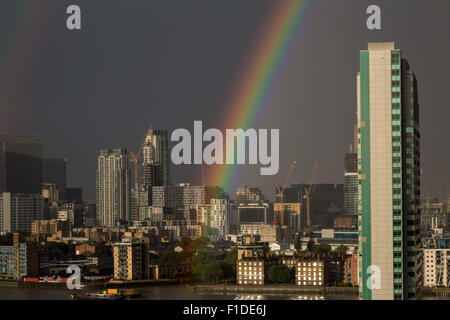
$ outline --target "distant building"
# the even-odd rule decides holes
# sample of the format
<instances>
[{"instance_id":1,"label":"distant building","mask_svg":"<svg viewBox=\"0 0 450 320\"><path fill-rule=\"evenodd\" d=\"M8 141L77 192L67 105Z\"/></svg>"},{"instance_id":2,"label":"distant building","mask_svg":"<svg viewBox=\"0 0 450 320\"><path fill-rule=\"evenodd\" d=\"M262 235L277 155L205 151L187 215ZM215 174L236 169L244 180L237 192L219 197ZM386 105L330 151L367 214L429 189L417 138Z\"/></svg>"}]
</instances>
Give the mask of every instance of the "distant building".
<instances>
[{"instance_id":1,"label":"distant building","mask_svg":"<svg viewBox=\"0 0 450 320\"><path fill-rule=\"evenodd\" d=\"M353 254L347 257L344 263L344 283L349 284L353 286L358 286L359 284L359 279L358 261L359 256L358 253L353 253Z\"/></svg>"},{"instance_id":2,"label":"distant building","mask_svg":"<svg viewBox=\"0 0 450 320\"><path fill-rule=\"evenodd\" d=\"M83 204L83 217L84 223L83 223L85 227L95 227L97 222L96 215L96 206L95 202L88 201L84 201Z\"/></svg>"},{"instance_id":3,"label":"distant building","mask_svg":"<svg viewBox=\"0 0 450 320\"><path fill-rule=\"evenodd\" d=\"M138 280L142 279L143 275L143 257L142 246L139 240L130 238L125 238L120 242L115 243L113 248L114 266L114 279L121 280Z\"/></svg>"},{"instance_id":4,"label":"distant building","mask_svg":"<svg viewBox=\"0 0 450 320\"><path fill-rule=\"evenodd\" d=\"M268 251L268 244L261 242L259 236L251 235L245 235L240 237L238 241L237 252L237 259L240 260L244 258L259 258L264 259Z\"/></svg>"},{"instance_id":5,"label":"distant building","mask_svg":"<svg viewBox=\"0 0 450 320\"><path fill-rule=\"evenodd\" d=\"M342 214L344 209L344 188L343 184L313 184L311 188L310 199L310 222L311 226L316 226L320 228L329 228L333 226L334 218ZM301 225L306 226L307 209L305 191L309 186L308 184L294 184L290 187L297 190L301 205Z\"/></svg>"},{"instance_id":6,"label":"distant building","mask_svg":"<svg viewBox=\"0 0 450 320\"><path fill-rule=\"evenodd\" d=\"M345 154L344 169L345 167L344 176L344 212L342 212L346 215L358 215L358 168L357 153L353 151L353 146L351 152Z\"/></svg>"},{"instance_id":7,"label":"distant building","mask_svg":"<svg viewBox=\"0 0 450 320\"><path fill-rule=\"evenodd\" d=\"M44 220L44 200L41 194L26 194L4 193L0 195L0 231L7 232L25 232L30 233L31 231L32 222L36 220Z\"/></svg>"},{"instance_id":8,"label":"distant building","mask_svg":"<svg viewBox=\"0 0 450 320\"><path fill-rule=\"evenodd\" d=\"M73 201L82 203L81 202L83 201L83 197L82 188L79 188L70 187L66 188L66 196L65 200L73 202Z\"/></svg>"},{"instance_id":9,"label":"distant building","mask_svg":"<svg viewBox=\"0 0 450 320\"><path fill-rule=\"evenodd\" d=\"M66 178L67 174L66 173L67 159L59 158L44 158L43 184L55 184L59 192L59 200L66 200Z\"/></svg>"},{"instance_id":10,"label":"distant building","mask_svg":"<svg viewBox=\"0 0 450 320\"><path fill-rule=\"evenodd\" d=\"M265 225L261 227L260 234L260 238L261 242L266 242L270 243L275 242L281 242L282 238L281 227L277 225Z\"/></svg>"},{"instance_id":11,"label":"distant building","mask_svg":"<svg viewBox=\"0 0 450 320\"><path fill-rule=\"evenodd\" d=\"M81 202L73 201L64 201L66 202L61 202L59 205L58 212L65 212L65 219L57 219L63 221L68 221L73 228L78 228L83 227L83 206Z\"/></svg>"},{"instance_id":12,"label":"distant building","mask_svg":"<svg viewBox=\"0 0 450 320\"><path fill-rule=\"evenodd\" d=\"M301 260L297 260L295 271L295 283L300 286L324 286L326 282L325 281L325 262L321 260L311 259L303 259Z\"/></svg>"},{"instance_id":13,"label":"distant building","mask_svg":"<svg viewBox=\"0 0 450 320\"><path fill-rule=\"evenodd\" d=\"M259 234L261 226L269 224L268 213L269 209L267 204L248 204L244 205L240 205L238 208L238 223L240 227L240 234Z\"/></svg>"},{"instance_id":14,"label":"distant building","mask_svg":"<svg viewBox=\"0 0 450 320\"><path fill-rule=\"evenodd\" d=\"M163 207L170 208L175 212L177 209L194 208L199 205L210 204L211 199L223 199L227 198L222 188L213 186L192 186L188 184L178 184L180 185L168 186L158 186L152 188L152 205L156 207Z\"/></svg>"},{"instance_id":15,"label":"distant building","mask_svg":"<svg viewBox=\"0 0 450 320\"><path fill-rule=\"evenodd\" d=\"M289 226L293 229L294 232L301 232L301 203L297 202L298 203L290 203L284 202L283 205L284 225ZM274 209L274 213L276 218L276 223L281 223L280 215L281 211L281 203L274 203L273 205Z\"/></svg>"},{"instance_id":16,"label":"distant building","mask_svg":"<svg viewBox=\"0 0 450 320\"><path fill-rule=\"evenodd\" d=\"M165 186L169 185L169 176L170 170L169 153L168 134L166 130L156 130L152 129L148 131L145 139L145 143L143 147L143 164L141 170L141 176L142 180L141 183L152 186Z\"/></svg>"},{"instance_id":17,"label":"distant building","mask_svg":"<svg viewBox=\"0 0 450 320\"><path fill-rule=\"evenodd\" d=\"M436 199L428 198L422 201L421 207L421 211L420 222L422 232L426 231L430 231L434 229L445 229L447 230L450 226L450 222L449 220L450 214L448 211L447 203L439 201Z\"/></svg>"},{"instance_id":18,"label":"distant building","mask_svg":"<svg viewBox=\"0 0 450 320\"><path fill-rule=\"evenodd\" d=\"M116 226L119 222L130 221L130 177L128 156L126 149L105 149L100 151L97 168L96 179L96 205L98 226Z\"/></svg>"},{"instance_id":19,"label":"distant building","mask_svg":"<svg viewBox=\"0 0 450 320\"><path fill-rule=\"evenodd\" d=\"M252 258L244 258L237 261L237 265L236 269L237 275L237 283L240 285L264 285L265 280L265 276L268 272L268 269L271 265L267 263L264 259Z\"/></svg>"},{"instance_id":20,"label":"distant building","mask_svg":"<svg viewBox=\"0 0 450 320\"><path fill-rule=\"evenodd\" d=\"M25 243L19 241L19 234L14 234L14 242L11 246L0 245L0 274L8 276L15 280L19 280L24 277L35 276L39 276L40 263L39 258L39 249L33 244Z\"/></svg>"},{"instance_id":21,"label":"distant building","mask_svg":"<svg viewBox=\"0 0 450 320\"><path fill-rule=\"evenodd\" d=\"M42 193L43 173L43 142L41 137L35 136L22 136L0 135L0 192L38 194Z\"/></svg>"},{"instance_id":22,"label":"distant building","mask_svg":"<svg viewBox=\"0 0 450 320\"><path fill-rule=\"evenodd\" d=\"M261 203L265 201L264 195L260 189L261 188L254 187L242 186L237 189L236 194L236 203L238 206L242 204L257 203Z\"/></svg>"},{"instance_id":23,"label":"distant building","mask_svg":"<svg viewBox=\"0 0 450 320\"><path fill-rule=\"evenodd\" d=\"M227 220L229 208L229 201L226 199L211 199L210 206L211 214L210 212L209 231L209 235L212 241L224 240L227 236L228 232L228 227Z\"/></svg>"},{"instance_id":24,"label":"distant building","mask_svg":"<svg viewBox=\"0 0 450 320\"><path fill-rule=\"evenodd\" d=\"M54 184L44 183L43 186L42 190L42 194L43 198L48 200L50 203L59 201L59 191L56 184Z\"/></svg>"},{"instance_id":25,"label":"distant building","mask_svg":"<svg viewBox=\"0 0 450 320\"><path fill-rule=\"evenodd\" d=\"M422 263L423 267L424 287L437 287L441 286L446 287L450 287L450 249L434 248L429 248L425 249L422 249L423 257Z\"/></svg>"},{"instance_id":26,"label":"distant building","mask_svg":"<svg viewBox=\"0 0 450 320\"><path fill-rule=\"evenodd\" d=\"M56 233L58 230L58 222L55 218L50 220L40 220L34 221L32 222L31 233L33 235L50 235Z\"/></svg>"},{"instance_id":27,"label":"distant building","mask_svg":"<svg viewBox=\"0 0 450 320\"><path fill-rule=\"evenodd\" d=\"M357 228L358 215L343 215L341 216L335 217L334 222L334 226L332 227L339 229L352 229L356 230Z\"/></svg>"}]
</instances>

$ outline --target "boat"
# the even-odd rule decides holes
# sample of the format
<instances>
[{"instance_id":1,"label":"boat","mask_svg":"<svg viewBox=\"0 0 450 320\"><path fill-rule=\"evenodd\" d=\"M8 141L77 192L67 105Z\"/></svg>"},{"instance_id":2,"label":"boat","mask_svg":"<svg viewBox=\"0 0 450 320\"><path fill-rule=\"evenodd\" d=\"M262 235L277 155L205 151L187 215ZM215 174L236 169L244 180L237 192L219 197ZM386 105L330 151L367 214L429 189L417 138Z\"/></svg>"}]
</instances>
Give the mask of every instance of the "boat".
<instances>
[{"instance_id":1,"label":"boat","mask_svg":"<svg viewBox=\"0 0 450 320\"><path fill-rule=\"evenodd\" d=\"M126 298L131 299L141 297L142 294L139 292L135 290L115 289L108 289L103 291L103 294L113 294L122 296Z\"/></svg>"},{"instance_id":2,"label":"boat","mask_svg":"<svg viewBox=\"0 0 450 320\"><path fill-rule=\"evenodd\" d=\"M71 299L80 300L120 300L126 298L124 297L126 296L117 294L101 293L82 293L80 294L72 294L70 295Z\"/></svg>"}]
</instances>

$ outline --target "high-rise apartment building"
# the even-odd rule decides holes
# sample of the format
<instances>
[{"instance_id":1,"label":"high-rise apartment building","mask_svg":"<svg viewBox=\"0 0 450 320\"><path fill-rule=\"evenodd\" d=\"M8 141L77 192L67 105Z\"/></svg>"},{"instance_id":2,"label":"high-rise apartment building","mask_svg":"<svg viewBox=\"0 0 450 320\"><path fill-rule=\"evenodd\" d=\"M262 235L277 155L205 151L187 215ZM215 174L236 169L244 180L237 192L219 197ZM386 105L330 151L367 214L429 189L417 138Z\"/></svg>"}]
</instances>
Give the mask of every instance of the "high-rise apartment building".
<instances>
[{"instance_id":1,"label":"high-rise apartment building","mask_svg":"<svg viewBox=\"0 0 450 320\"><path fill-rule=\"evenodd\" d=\"M395 48L394 43L369 43L368 50L360 51L360 71L357 77L357 96L359 196L358 202L359 219L360 297L367 300L390 299L416 299L422 281L419 226L420 222L419 208L420 202L420 154L419 111L416 78L407 61L403 59L401 50Z\"/></svg>"},{"instance_id":2,"label":"high-rise apartment building","mask_svg":"<svg viewBox=\"0 0 450 320\"><path fill-rule=\"evenodd\" d=\"M155 130L151 129L147 133L142 151L143 155L143 163L141 169L141 184L156 186L165 186L169 185L169 153L168 134L166 130Z\"/></svg>"},{"instance_id":3,"label":"high-rise apartment building","mask_svg":"<svg viewBox=\"0 0 450 320\"><path fill-rule=\"evenodd\" d=\"M48 184L55 184L59 192L59 200L66 200L66 167L67 161L66 159L50 158L45 158L44 160L43 179L43 183Z\"/></svg>"},{"instance_id":4,"label":"high-rise apartment building","mask_svg":"<svg viewBox=\"0 0 450 320\"><path fill-rule=\"evenodd\" d=\"M422 249L423 254L423 267L424 283L424 287L437 287L439 286L448 287L450 283L450 249L436 248L426 248Z\"/></svg>"},{"instance_id":5,"label":"high-rise apartment building","mask_svg":"<svg viewBox=\"0 0 450 320\"><path fill-rule=\"evenodd\" d=\"M18 233L13 235L14 241L12 245L0 245L0 274L5 275L15 280L20 280L24 277L29 276L39 276L40 264L38 247L33 243L20 242Z\"/></svg>"},{"instance_id":6,"label":"high-rise apartment building","mask_svg":"<svg viewBox=\"0 0 450 320\"><path fill-rule=\"evenodd\" d=\"M142 245L138 239L132 238L123 238L121 242L115 243L113 248L114 268L114 279L123 280L141 280L143 277L143 250Z\"/></svg>"},{"instance_id":7,"label":"high-rise apartment building","mask_svg":"<svg viewBox=\"0 0 450 320\"><path fill-rule=\"evenodd\" d=\"M130 221L130 176L128 156L126 149L105 149L100 151L96 175L96 200L97 220L99 226L116 226L118 222Z\"/></svg>"},{"instance_id":8,"label":"high-rise apartment building","mask_svg":"<svg viewBox=\"0 0 450 320\"><path fill-rule=\"evenodd\" d=\"M344 169L345 167L344 176L344 214L349 215L358 215L358 172L357 153L352 150L350 152L345 154Z\"/></svg>"},{"instance_id":9,"label":"high-rise apartment building","mask_svg":"<svg viewBox=\"0 0 450 320\"><path fill-rule=\"evenodd\" d=\"M225 240L228 234L228 226L227 222L228 212L230 208L228 199L211 199L210 208L209 235L212 241Z\"/></svg>"},{"instance_id":10,"label":"high-rise apartment building","mask_svg":"<svg viewBox=\"0 0 450 320\"><path fill-rule=\"evenodd\" d=\"M43 145L42 138L37 136L22 136L0 135L0 192L40 194L42 192L43 174Z\"/></svg>"}]
</instances>

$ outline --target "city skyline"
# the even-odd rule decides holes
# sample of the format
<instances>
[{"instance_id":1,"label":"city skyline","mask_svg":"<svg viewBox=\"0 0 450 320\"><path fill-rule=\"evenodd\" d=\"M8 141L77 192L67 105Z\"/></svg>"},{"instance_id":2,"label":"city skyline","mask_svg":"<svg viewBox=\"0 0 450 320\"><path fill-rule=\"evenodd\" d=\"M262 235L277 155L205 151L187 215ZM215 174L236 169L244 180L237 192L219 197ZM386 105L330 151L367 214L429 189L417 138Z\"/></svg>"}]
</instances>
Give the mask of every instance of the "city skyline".
<instances>
[{"instance_id":1,"label":"city skyline","mask_svg":"<svg viewBox=\"0 0 450 320\"><path fill-rule=\"evenodd\" d=\"M33 36L45 42L45 47L27 40L25 30L13 45L6 37L13 29L10 18L4 16L5 30L0 36L0 49L11 59L10 68L27 62L27 51L33 50L40 61L32 75L18 68L14 77L3 76L1 83L0 118L9 120L2 124L2 134L36 134L43 137L45 158L67 158L68 186L83 187L86 199L95 199L95 160L101 148L125 148L134 152L149 124L154 123L156 128L171 131L177 128L191 128L193 120L203 120L208 127L221 127L221 114L227 110L227 102L235 90L235 79L240 77L247 58L252 56L251 48L261 35L261 25L270 20L275 6L269 2L250 1L245 4L238 2L220 3L221 9L203 4L204 14L198 15L192 5L137 2L121 15L117 23L112 20L115 12L124 12L122 4L111 2L109 14L101 14L102 1L95 4L83 3L86 18L82 32L72 34L59 25L54 13L67 4L48 0L37 6L26 1L17 1L18 5L2 3L0 12L19 11L26 5L33 6L33 17L21 17L23 23L44 24L46 28L35 30ZM228 193L233 194L238 185L260 186L267 198L274 199L275 193L272 186L281 184L291 161L296 160L298 164L291 183L308 182L315 161L321 163L315 180L319 183L342 183L344 179L344 155L352 141L352 128L356 121L354 77L358 68L356 62L357 52L369 42L394 41L407 52L407 59L414 65L420 84L420 103L422 107L422 166L429 195L444 198L450 170L446 164L447 150L441 147L449 133L445 123L449 110L444 107L450 103L443 86L449 67L441 63L450 51L448 43L436 44L426 34L432 33L444 39L449 22L445 17L449 4L441 2L435 5L437 17L429 20L421 14L429 9L418 2L402 1L382 5L383 27L381 31L370 31L363 27L365 9L369 1L359 1L347 7L316 1L304 27L300 45L292 50L292 58L287 60L290 69L281 76L271 107L257 126L263 128L280 128L280 170L277 176L261 177L256 166L246 166ZM180 166L171 165L172 181L202 185L202 169L200 165ZM155 13L172 15L171 27ZM142 42L142 30L149 32L150 43ZM123 61L115 70L107 70L107 64ZM150 12L149 20L139 16L140 12ZM204 165L205 177L214 169ZM19 89L28 91L26 96L16 95ZM230 26L228 17L234 13L234 25ZM35 75L46 76L46 82ZM326 39L318 35L329 34ZM101 39L97 45L93 39Z\"/></svg>"}]
</instances>

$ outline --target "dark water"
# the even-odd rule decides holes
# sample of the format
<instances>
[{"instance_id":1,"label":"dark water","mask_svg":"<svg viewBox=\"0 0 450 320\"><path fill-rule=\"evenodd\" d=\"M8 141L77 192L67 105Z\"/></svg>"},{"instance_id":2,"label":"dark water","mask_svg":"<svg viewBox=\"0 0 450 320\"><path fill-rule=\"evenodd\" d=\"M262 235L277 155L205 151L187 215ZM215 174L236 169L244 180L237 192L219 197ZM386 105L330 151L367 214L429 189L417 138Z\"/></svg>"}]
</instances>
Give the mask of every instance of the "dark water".
<instances>
[{"instance_id":1,"label":"dark water","mask_svg":"<svg viewBox=\"0 0 450 320\"><path fill-rule=\"evenodd\" d=\"M180 286L162 286L160 287L150 287L136 289L143 294L140 299L149 300L357 300L358 296L326 296L318 294L291 294L287 295L283 294L225 294L203 293L197 293ZM0 300L70 300L69 294L76 292L76 290L60 289L49 289L35 288L29 289L0 287Z\"/></svg>"}]
</instances>

